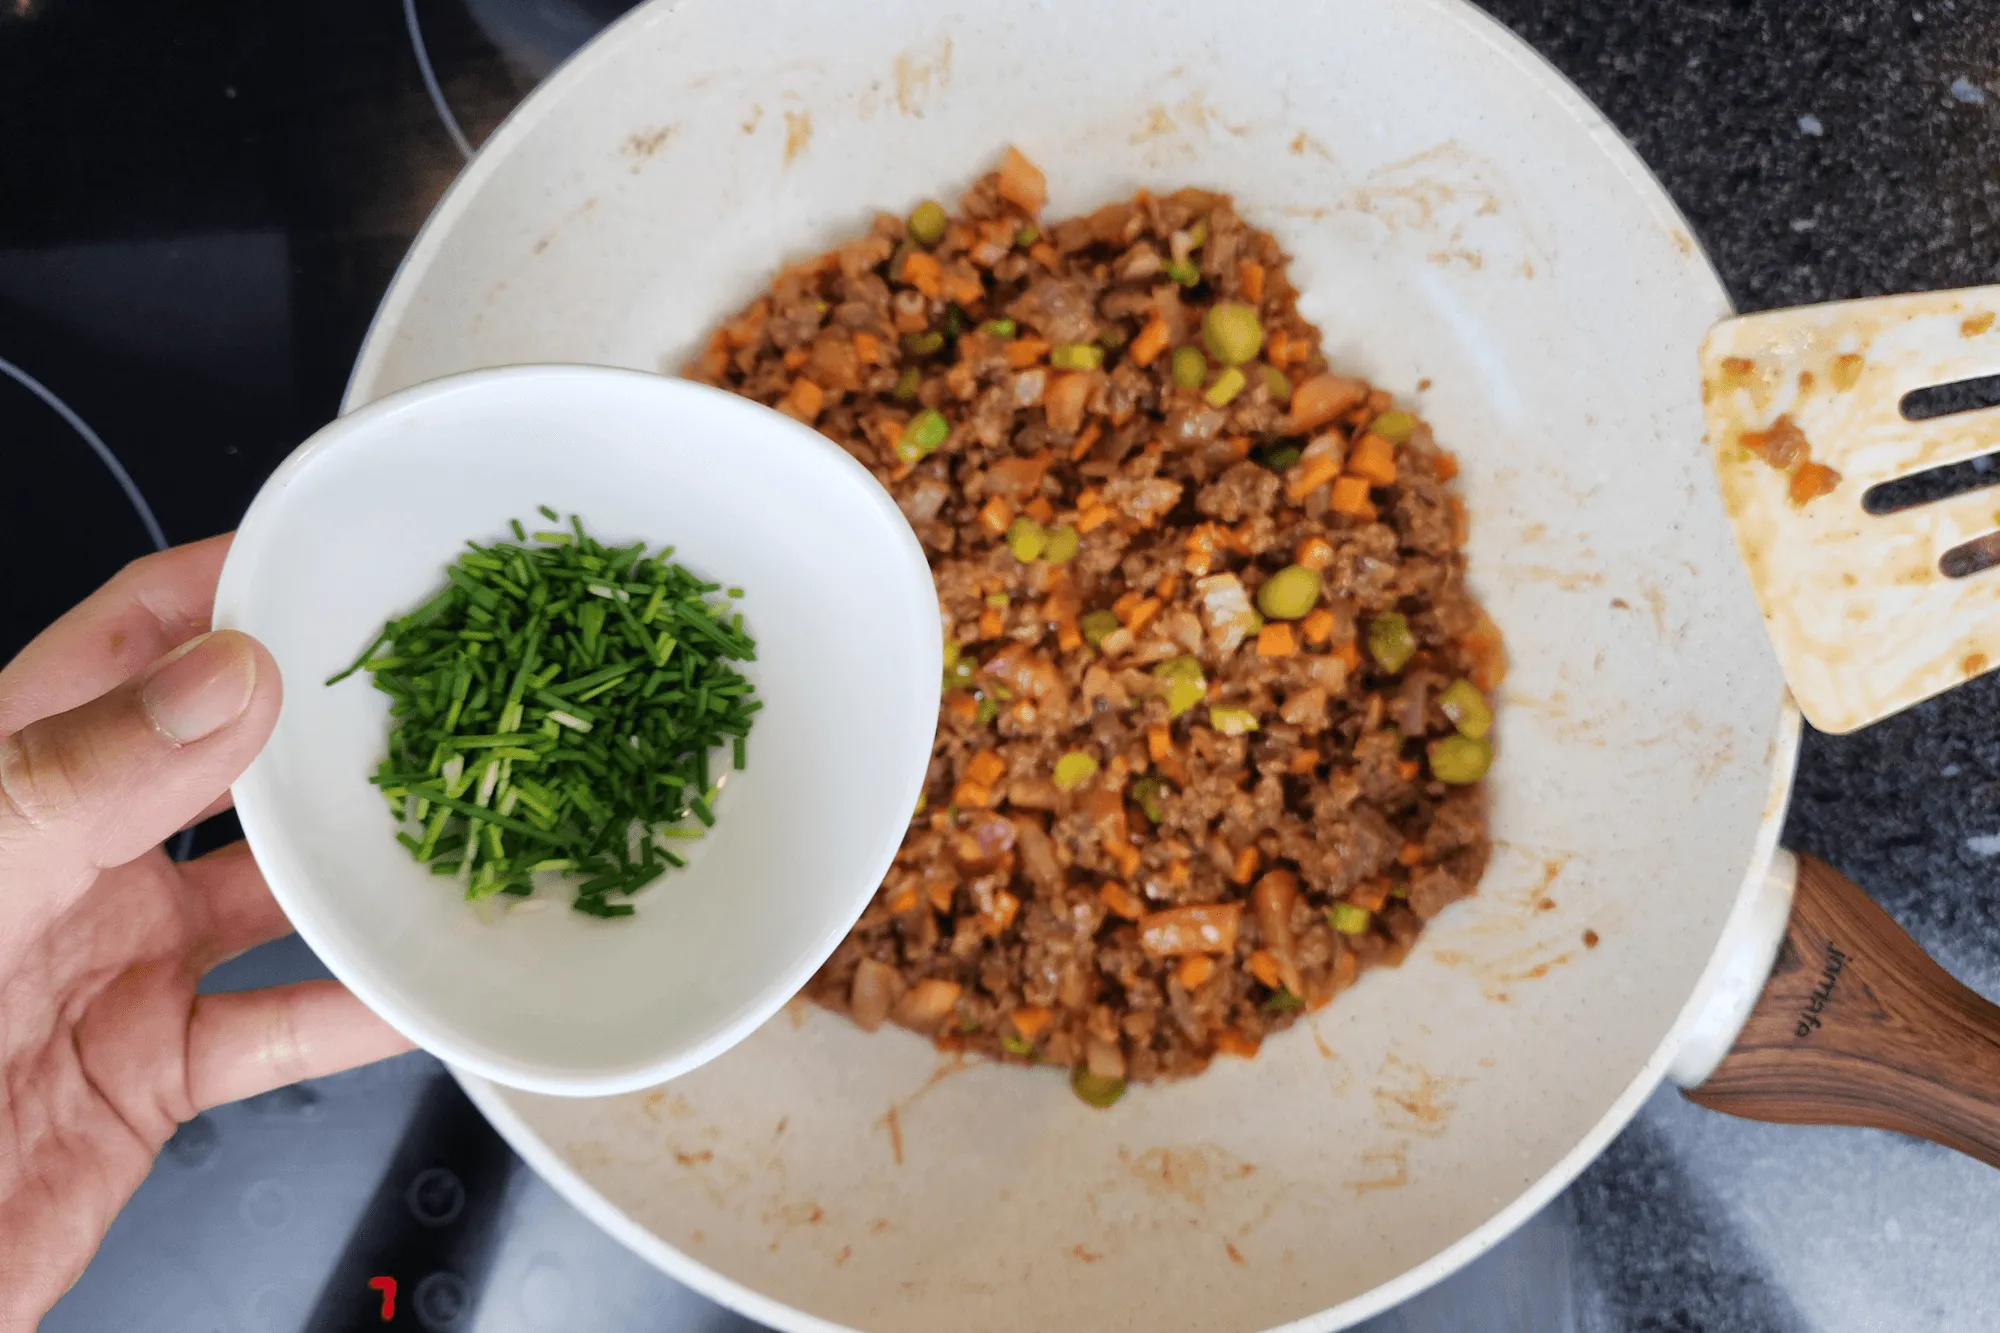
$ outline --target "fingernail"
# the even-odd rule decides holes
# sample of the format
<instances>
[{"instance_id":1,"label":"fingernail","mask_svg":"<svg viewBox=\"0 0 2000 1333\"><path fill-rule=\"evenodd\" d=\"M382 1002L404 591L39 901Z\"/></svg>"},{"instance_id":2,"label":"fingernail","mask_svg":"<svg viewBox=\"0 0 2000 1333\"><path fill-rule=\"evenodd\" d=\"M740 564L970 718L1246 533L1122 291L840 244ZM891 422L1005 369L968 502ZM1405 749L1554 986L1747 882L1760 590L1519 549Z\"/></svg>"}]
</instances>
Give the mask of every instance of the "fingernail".
<instances>
[{"instance_id":1,"label":"fingernail","mask_svg":"<svg viewBox=\"0 0 2000 1333\"><path fill-rule=\"evenodd\" d=\"M195 638L170 652L151 668L140 690L141 703L156 729L179 744L188 744L202 739L235 721L246 709L256 684L256 658L245 635L231 631L219 631Z\"/></svg>"}]
</instances>

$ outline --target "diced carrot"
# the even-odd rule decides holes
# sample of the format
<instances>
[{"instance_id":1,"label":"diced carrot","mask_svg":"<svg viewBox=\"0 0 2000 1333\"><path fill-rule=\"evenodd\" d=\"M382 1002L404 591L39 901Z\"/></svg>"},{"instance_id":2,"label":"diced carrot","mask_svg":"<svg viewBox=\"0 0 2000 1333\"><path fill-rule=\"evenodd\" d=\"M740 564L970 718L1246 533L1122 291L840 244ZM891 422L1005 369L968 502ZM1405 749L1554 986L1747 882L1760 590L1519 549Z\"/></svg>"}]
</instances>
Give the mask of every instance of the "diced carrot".
<instances>
[{"instance_id":1,"label":"diced carrot","mask_svg":"<svg viewBox=\"0 0 2000 1333\"><path fill-rule=\"evenodd\" d=\"M1387 879L1378 878L1367 882L1356 888L1347 895L1345 900L1372 913L1380 911L1385 906L1389 896L1390 885Z\"/></svg>"},{"instance_id":2,"label":"diced carrot","mask_svg":"<svg viewBox=\"0 0 2000 1333\"><path fill-rule=\"evenodd\" d=\"M1059 262L1059 257L1053 246L1045 241L1040 241L1030 247L1028 252L1030 259L1043 267L1053 269Z\"/></svg>"},{"instance_id":3,"label":"diced carrot","mask_svg":"<svg viewBox=\"0 0 2000 1333\"><path fill-rule=\"evenodd\" d=\"M1003 889L994 893L992 910L984 915L983 919L989 930L996 934L1004 931L1011 926L1019 910L1020 900L1015 894Z\"/></svg>"},{"instance_id":4,"label":"diced carrot","mask_svg":"<svg viewBox=\"0 0 2000 1333\"><path fill-rule=\"evenodd\" d=\"M1171 600L1178 591L1179 579L1177 575L1169 574L1163 576L1155 586L1154 595L1164 600Z\"/></svg>"},{"instance_id":5,"label":"diced carrot","mask_svg":"<svg viewBox=\"0 0 2000 1333\"><path fill-rule=\"evenodd\" d=\"M1157 598L1146 598L1141 600L1132 608L1130 616L1125 622L1126 627L1134 634L1139 634L1161 609L1163 603Z\"/></svg>"},{"instance_id":6,"label":"diced carrot","mask_svg":"<svg viewBox=\"0 0 2000 1333\"><path fill-rule=\"evenodd\" d=\"M1067 616L1056 620L1058 648L1063 651L1073 651L1082 645L1083 639L1077 619L1073 616Z\"/></svg>"},{"instance_id":7,"label":"diced carrot","mask_svg":"<svg viewBox=\"0 0 2000 1333\"><path fill-rule=\"evenodd\" d=\"M989 607L981 612L978 626L982 639L997 639L1005 633L1005 615L999 608Z\"/></svg>"},{"instance_id":8,"label":"diced carrot","mask_svg":"<svg viewBox=\"0 0 2000 1333\"><path fill-rule=\"evenodd\" d=\"M724 326L722 332L729 345L734 348L747 347L760 340L767 325L771 311L769 299L760 299L739 318Z\"/></svg>"},{"instance_id":9,"label":"diced carrot","mask_svg":"<svg viewBox=\"0 0 2000 1333\"><path fill-rule=\"evenodd\" d=\"M1004 533L1012 522L1014 515L1013 506L1001 496L990 496L978 512L978 521L991 535L998 536Z\"/></svg>"},{"instance_id":10,"label":"diced carrot","mask_svg":"<svg viewBox=\"0 0 2000 1333\"><path fill-rule=\"evenodd\" d=\"M1347 469L1351 474L1362 477L1379 486L1393 485L1397 477L1393 442L1380 435L1370 433L1364 435L1356 444L1348 460Z\"/></svg>"},{"instance_id":11,"label":"diced carrot","mask_svg":"<svg viewBox=\"0 0 2000 1333\"><path fill-rule=\"evenodd\" d=\"M1243 260L1238 263L1238 280L1245 299L1254 304L1262 301L1264 287L1265 271L1262 265L1252 260Z\"/></svg>"},{"instance_id":12,"label":"diced carrot","mask_svg":"<svg viewBox=\"0 0 2000 1333\"><path fill-rule=\"evenodd\" d=\"M1258 1053L1261 1043L1259 1039L1247 1036L1233 1029L1224 1029L1217 1031L1211 1039L1217 1052L1247 1059L1254 1058Z\"/></svg>"},{"instance_id":13,"label":"diced carrot","mask_svg":"<svg viewBox=\"0 0 2000 1333\"><path fill-rule=\"evenodd\" d=\"M1818 462L1809 460L1800 465L1792 475L1788 489L1789 498L1794 506L1803 506L1812 500L1829 493L1837 487L1841 480L1841 474L1836 470Z\"/></svg>"},{"instance_id":14,"label":"diced carrot","mask_svg":"<svg viewBox=\"0 0 2000 1333\"><path fill-rule=\"evenodd\" d=\"M1257 654L1261 657L1286 657L1297 653L1297 644L1293 627L1287 622L1269 622L1258 631Z\"/></svg>"},{"instance_id":15,"label":"diced carrot","mask_svg":"<svg viewBox=\"0 0 2000 1333\"><path fill-rule=\"evenodd\" d=\"M942 296L942 269L937 259L927 251L911 250L904 258L901 273L901 281L932 300Z\"/></svg>"},{"instance_id":16,"label":"diced carrot","mask_svg":"<svg viewBox=\"0 0 2000 1333\"><path fill-rule=\"evenodd\" d=\"M1314 534L1300 541L1295 551L1295 563L1314 571L1324 570L1332 564L1334 557L1333 546L1323 537Z\"/></svg>"},{"instance_id":17,"label":"diced carrot","mask_svg":"<svg viewBox=\"0 0 2000 1333\"><path fill-rule=\"evenodd\" d=\"M960 690L953 690L946 693L943 703L946 711L961 720L969 722L977 719L977 704L970 691Z\"/></svg>"},{"instance_id":18,"label":"diced carrot","mask_svg":"<svg viewBox=\"0 0 2000 1333\"><path fill-rule=\"evenodd\" d=\"M1310 612L1301 623L1300 628L1301 635L1306 643L1315 645L1326 642L1330 638L1334 624L1334 618L1331 612L1322 606Z\"/></svg>"},{"instance_id":19,"label":"diced carrot","mask_svg":"<svg viewBox=\"0 0 2000 1333\"><path fill-rule=\"evenodd\" d=\"M1310 431L1335 419L1367 399L1367 385L1362 381L1329 373L1323 373L1309 378L1295 387L1290 405L1291 429L1300 432Z\"/></svg>"},{"instance_id":20,"label":"diced carrot","mask_svg":"<svg viewBox=\"0 0 2000 1333\"><path fill-rule=\"evenodd\" d=\"M967 763L964 770L967 777L982 785L990 787L997 783L1007 770L1006 762L995 751L985 750L974 755Z\"/></svg>"},{"instance_id":21,"label":"diced carrot","mask_svg":"<svg viewBox=\"0 0 2000 1333\"><path fill-rule=\"evenodd\" d=\"M1304 749L1293 754L1288 766L1293 775L1303 775L1313 772L1316 768L1320 757L1316 751L1309 749Z\"/></svg>"},{"instance_id":22,"label":"diced carrot","mask_svg":"<svg viewBox=\"0 0 2000 1333\"><path fill-rule=\"evenodd\" d=\"M1397 767L1399 774L1404 781L1411 781L1415 779L1420 771L1420 767L1417 761L1410 759L1405 759L1398 762Z\"/></svg>"},{"instance_id":23,"label":"diced carrot","mask_svg":"<svg viewBox=\"0 0 2000 1333\"><path fill-rule=\"evenodd\" d=\"M1495 691L1504 680L1507 670L1507 660L1504 645L1498 629L1491 620L1482 615L1480 623L1460 641L1460 647L1471 660L1471 668L1467 675L1473 684L1488 692Z\"/></svg>"},{"instance_id":24,"label":"diced carrot","mask_svg":"<svg viewBox=\"0 0 2000 1333\"><path fill-rule=\"evenodd\" d=\"M1024 369L1034 365L1047 355L1050 346L1046 341L1036 338L1020 338L1008 342L1003 353L1009 366L1014 369Z\"/></svg>"},{"instance_id":25,"label":"diced carrot","mask_svg":"<svg viewBox=\"0 0 2000 1333\"><path fill-rule=\"evenodd\" d=\"M1185 787L1189 782L1189 776L1185 765L1177 753L1170 753L1156 762L1160 773L1178 786Z\"/></svg>"},{"instance_id":26,"label":"diced carrot","mask_svg":"<svg viewBox=\"0 0 2000 1333\"><path fill-rule=\"evenodd\" d=\"M1177 907L1147 914L1140 922L1140 943L1145 952L1156 957L1203 953L1226 956L1234 952L1243 905L1238 903L1200 904Z\"/></svg>"},{"instance_id":27,"label":"diced carrot","mask_svg":"<svg viewBox=\"0 0 2000 1333\"><path fill-rule=\"evenodd\" d=\"M781 358L782 365L788 371L796 371L804 365L809 353L808 349L804 347L794 347L784 352Z\"/></svg>"},{"instance_id":28,"label":"diced carrot","mask_svg":"<svg viewBox=\"0 0 2000 1333\"><path fill-rule=\"evenodd\" d=\"M1117 916L1136 921L1145 915L1145 904L1138 896L1119 882L1107 880L1100 887L1099 894L1107 909Z\"/></svg>"},{"instance_id":29,"label":"diced carrot","mask_svg":"<svg viewBox=\"0 0 2000 1333\"><path fill-rule=\"evenodd\" d=\"M1351 640L1334 649L1331 655L1343 661L1350 673L1358 669L1360 665L1360 653L1358 645L1355 641Z\"/></svg>"},{"instance_id":30,"label":"diced carrot","mask_svg":"<svg viewBox=\"0 0 2000 1333\"><path fill-rule=\"evenodd\" d=\"M857 355L861 361L870 364L882 364L883 344L874 335L864 331L856 331L852 339Z\"/></svg>"},{"instance_id":31,"label":"diced carrot","mask_svg":"<svg viewBox=\"0 0 2000 1333\"><path fill-rule=\"evenodd\" d=\"M1286 483L1287 498L1294 504L1302 503L1311 492L1337 478L1339 473L1339 461L1329 453L1303 459L1288 472Z\"/></svg>"},{"instance_id":32,"label":"diced carrot","mask_svg":"<svg viewBox=\"0 0 2000 1333\"><path fill-rule=\"evenodd\" d=\"M1013 1010L1009 1019L1019 1035L1031 1042L1037 1040L1042 1032L1046 1030L1054 1018L1054 1012L1049 1008L1037 1006L1027 1006Z\"/></svg>"},{"instance_id":33,"label":"diced carrot","mask_svg":"<svg viewBox=\"0 0 2000 1333\"><path fill-rule=\"evenodd\" d=\"M1247 436L1236 436L1228 439L1224 442L1233 457L1240 459L1248 457L1253 441Z\"/></svg>"},{"instance_id":34,"label":"diced carrot","mask_svg":"<svg viewBox=\"0 0 2000 1333\"><path fill-rule=\"evenodd\" d=\"M944 270L941 282L942 292L945 298L967 309L977 306L985 296L984 287L976 272L961 261Z\"/></svg>"},{"instance_id":35,"label":"diced carrot","mask_svg":"<svg viewBox=\"0 0 2000 1333\"><path fill-rule=\"evenodd\" d=\"M1343 476L1334 480L1330 500L1331 508L1337 512L1360 518L1372 519L1376 518L1376 511L1369 498L1369 482L1363 478L1355 476Z\"/></svg>"},{"instance_id":36,"label":"diced carrot","mask_svg":"<svg viewBox=\"0 0 2000 1333\"><path fill-rule=\"evenodd\" d=\"M1127 350L1127 357L1141 367L1149 366L1165 349L1170 339L1170 330L1165 320L1156 315L1149 322L1131 342Z\"/></svg>"},{"instance_id":37,"label":"diced carrot","mask_svg":"<svg viewBox=\"0 0 2000 1333\"><path fill-rule=\"evenodd\" d=\"M1106 844L1105 850L1117 864L1121 874L1129 878L1136 874L1140 865L1141 855L1137 849L1128 843L1115 842Z\"/></svg>"},{"instance_id":38,"label":"diced carrot","mask_svg":"<svg viewBox=\"0 0 2000 1333\"><path fill-rule=\"evenodd\" d=\"M1463 547L1469 536L1469 519L1462 497L1450 493L1447 497L1447 509L1452 521L1454 546Z\"/></svg>"},{"instance_id":39,"label":"diced carrot","mask_svg":"<svg viewBox=\"0 0 2000 1333\"><path fill-rule=\"evenodd\" d=\"M1192 991L1204 984L1216 971L1216 965L1213 959L1205 955L1196 954L1185 957L1176 970L1176 978L1184 989Z\"/></svg>"},{"instance_id":40,"label":"diced carrot","mask_svg":"<svg viewBox=\"0 0 2000 1333\"><path fill-rule=\"evenodd\" d=\"M955 786L951 803L964 807L985 807L992 802L992 794L989 788L967 778Z\"/></svg>"},{"instance_id":41,"label":"diced carrot","mask_svg":"<svg viewBox=\"0 0 2000 1333\"><path fill-rule=\"evenodd\" d=\"M963 990L960 983L931 978L916 983L897 1003L894 1013L895 1020L901 1025L922 1030L933 1030L950 1014Z\"/></svg>"},{"instance_id":42,"label":"diced carrot","mask_svg":"<svg viewBox=\"0 0 2000 1333\"><path fill-rule=\"evenodd\" d=\"M1087 425L1070 451L1071 461L1081 461L1102 436L1102 426L1098 421L1092 421Z\"/></svg>"},{"instance_id":43,"label":"diced carrot","mask_svg":"<svg viewBox=\"0 0 2000 1333\"><path fill-rule=\"evenodd\" d=\"M1076 432L1082 428L1086 406L1092 386L1091 373L1079 371L1057 375L1047 385L1044 394L1043 406L1049 428L1060 432Z\"/></svg>"},{"instance_id":44,"label":"diced carrot","mask_svg":"<svg viewBox=\"0 0 2000 1333\"><path fill-rule=\"evenodd\" d=\"M1441 450L1437 453L1433 466L1436 479L1442 482L1451 481L1459 475L1460 469L1456 455L1448 451Z\"/></svg>"},{"instance_id":45,"label":"diced carrot","mask_svg":"<svg viewBox=\"0 0 2000 1333\"><path fill-rule=\"evenodd\" d=\"M1258 950L1251 955L1247 962L1247 968L1259 983L1272 990L1280 989L1281 984L1281 974L1278 958L1268 950Z\"/></svg>"},{"instance_id":46,"label":"diced carrot","mask_svg":"<svg viewBox=\"0 0 2000 1333\"><path fill-rule=\"evenodd\" d=\"M918 906L919 900L918 887L913 883L904 886L888 899L886 906L890 911L899 915L913 910Z\"/></svg>"},{"instance_id":47,"label":"diced carrot","mask_svg":"<svg viewBox=\"0 0 2000 1333\"><path fill-rule=\"evenodd\" d=\"M815 422L824 405L824 390L810 379L801 378L794 381L781 407L784 412L807 424Z\"/></svg>"},{"instance_id":48,"label":"diced carrot","mask_svg":"<svg viewBox=\"0 0 2000 1333\"><path fill-rule=\"evenodd\" d=\"M1281 369L1288 363L1291 350L1291 339L1284 329L1274 329L1267 336L1265 346L1265 356L1270 364Z\"/></svg>"},{"instance_id":49,"label":"diced carrot","mask_svg":"<svg viewBox=\"0 0 2000 1333\"><path fill-rule=\"evenodd\" d=\"M1192 876L1188 860L1180 857L1169 864L1168 879L1169 884L1177 887L1186 885Z\"/></svg>"},{"instance_id":50,"label":"diced carrot","mask_svg":"<svg viewBox=\"0 0 2000 1333\"><path fill-rule=\"evenodd\" d=\"M998 191L1002 198L1031 215L1037 214L1046 200L1046 182L1043 172L1011 145L1004 152L998 171Z\"/></svg>"},{"instance_id":51,"label":"diced carrot","mask_svg":"<svg viewBox=\"0 0 2000 1333\"><path fill-rule=\"evenodd\" d=\"M1122 623L1129 621L1131 612L1141 599L1141 595L1136 591L1129 590L1115 599L1111 609Z\"/></svg>"},{"instance_id":52,"label":"diced carrot","mask_svg":"<svg viewBox=\"0 0 2000 1333\"><path fill-rule=\"evenodd\" d=\"M1106 505L1100 503L1080 512L1076 525L1079 532L1087 534L1113 518L1113 511Z\"/></svg>"},{"instance_id":53,"label":"diced carrot","mask_svg":"<svg viewBox=\"0 0 2000 1333\"><path fill-rule=\"evenodd\" d=\"M1172 752L1173 747L1170 729L1166 724L1155 724L1148 725L1147 732L1148 753L1151 759L1156 762L1166 757Z\"/></svg>"},{"instance_id":54,"label":"diced carrot","mask_svg":"<svg viewBox=\"0 0 2000 1333\"><path fill-rule=\"evenodd\" d=\"M1414 867L1421 864L1424 858L1424 853L1422 845L1416 842L1406 841L1397 854L1397 863L1405 867Z\"/></svg>"},{"instance_id":55,"label":"diced carrot","mask_svg":"<svg viewBox=\"0 0 2000 1333\"><path fill-rule=\"evenodd\" d=\"M691 367L698 378L709 380L721 379L729 367L730 347L724 333L717 331Z\"/></svg>"},{"instance_id":56,"label":"diced carrot","mask_svg":"<svg viewBox=\"0 0 2000 1333\"><path fill-rule=\"evenodd\" d=\"M1358 975L1358 958L1352 950L1343 947L1335 958L1333 970L1333 982L1336 989L1345 989L1354 983Z\"/></svg>"},{"instance_id":57,"label":"diced carrot","mask_svg":"<svg viewBox=\"0 0 2000 1333\"><path fill-rule=\"evenodd\" d=\"M1054 521L1054 508L1045 496L1037 495L1023 507L1022 513L1045 525Z\"/></svg>"},{"instance_id":58,"label":"diced carrot","mask_svg":"<svg viewBox=\"0 0 2000 1333\"><path fill-rule=\"evenodd\" d=\"M1246 846L1238 851L1233 860L1230 875L1231 881L1239 885L1248 885L1254 877L1261 860L1261 854L1255 846Z\"/></svg>"}]
</instances>

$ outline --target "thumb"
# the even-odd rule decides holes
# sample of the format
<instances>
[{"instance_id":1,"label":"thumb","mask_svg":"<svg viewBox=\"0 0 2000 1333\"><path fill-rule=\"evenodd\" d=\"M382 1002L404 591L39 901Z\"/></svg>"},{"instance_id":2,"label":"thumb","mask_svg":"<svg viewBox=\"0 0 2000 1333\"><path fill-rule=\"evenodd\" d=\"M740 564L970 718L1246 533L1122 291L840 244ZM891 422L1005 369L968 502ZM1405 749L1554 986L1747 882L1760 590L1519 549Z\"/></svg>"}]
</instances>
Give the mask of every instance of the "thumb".
<instances>
[{"instance_id":1,"label":"thumb","mask_svg":"<svg viewBox=\"0 0 2000 1333\"><path fill-rule=\"evenodd\" d=\"M159 659L139 677L91 702L0 738L0 868L26 870L29 880L66 899L89 883L98 869L131 861L200 814L249 766L275 726L282 694L276 663L262 645L240 632L220 631L195 638Z\"/></svg>"}]
</instances>

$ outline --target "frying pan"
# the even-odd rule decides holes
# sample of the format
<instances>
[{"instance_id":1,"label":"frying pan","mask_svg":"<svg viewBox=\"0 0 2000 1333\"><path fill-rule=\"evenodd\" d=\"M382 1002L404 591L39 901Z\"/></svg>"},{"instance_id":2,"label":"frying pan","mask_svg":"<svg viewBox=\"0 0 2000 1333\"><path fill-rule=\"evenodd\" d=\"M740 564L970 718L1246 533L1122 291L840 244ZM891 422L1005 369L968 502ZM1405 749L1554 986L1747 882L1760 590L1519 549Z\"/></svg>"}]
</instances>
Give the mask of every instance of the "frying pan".
<instances>
[{"instance_id":1,"label":"frying pan","mask_svg":"<svg viewBox=\"0 0 2000 1333\"><path fill-rule=\"evenodd\" d=\"M1734 424L1705 447L1699 350L1730 307L1693 234L1643 166L1583 98L1501 27L1453 0L1344 0L1263 5L945 0L656 0L609 30L540 88L493 137L430 218L378 313L348 392L349 407L437 375L514 362L580 361L668 371L780 267L925 196L949 197L1016 142L1047 171L1055 217L1145 188L1222 188L1294 254L1293 277L1333 359L1418 404L1463 463L1473 586L1509 638L1492 806L1497 850L1479 895L1435 920L1402 968L1378 973L1248 1061L1224 1059L1195 1081L1136 1090L1108 1114L1081 1105L1057 1073L951 1061L907 1033L868 1034L798 1005L717 1062L664 1088L604 1101L547 1099L461 1078L502 1134L579 1208L671 1275L763 1322L788 1330L1330 1329L1367 1317L1464 1264L1559 1192L1669 1075L1707 1104L1767 1118L1886 1124L1996 1159L1994 1011L1944 977L1850 884L1777 848L1801 724L1730 527L1736 511L1770 611L1857 504L1871 466L1816 439L1852 476L1796 515L1781 501L1787 479L1742 448ZM1799 358L1844 342L1792 338L1784 325L1729 324L1711 349L1710 405L1726 423L1808 403L1744 361L1773 339ZM1780 635L1789 651L1840 637L1838 596L1806 578L1836 609ZM1862 716L1901 697L1893 680L1861 703Z\"/></svg>"}]
</instances>

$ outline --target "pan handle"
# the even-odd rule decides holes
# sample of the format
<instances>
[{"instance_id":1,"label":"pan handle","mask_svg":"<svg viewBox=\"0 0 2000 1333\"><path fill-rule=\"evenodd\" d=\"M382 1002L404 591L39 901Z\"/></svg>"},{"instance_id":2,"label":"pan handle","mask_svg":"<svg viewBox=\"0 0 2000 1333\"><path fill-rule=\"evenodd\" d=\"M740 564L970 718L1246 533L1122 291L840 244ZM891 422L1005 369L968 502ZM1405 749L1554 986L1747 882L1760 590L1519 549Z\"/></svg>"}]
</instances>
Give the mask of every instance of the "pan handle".
<instances>
[{"instance_id":1,"label":"pan handle","mask_svg":"<svg viewBox=\"0 0 2000 1333\"><path fill-rule=\"evenodd\" d=\"M1785 1123L1869 1126L1922 1137L2000 1167L2000 1010L1952 978L1851 881L1817 859L1799 855L1791 916L1775 964L1731 1048L1698 1085L1683 1090L1698 1105L1746 1118Z\"/></svg>"}]
</instances>

